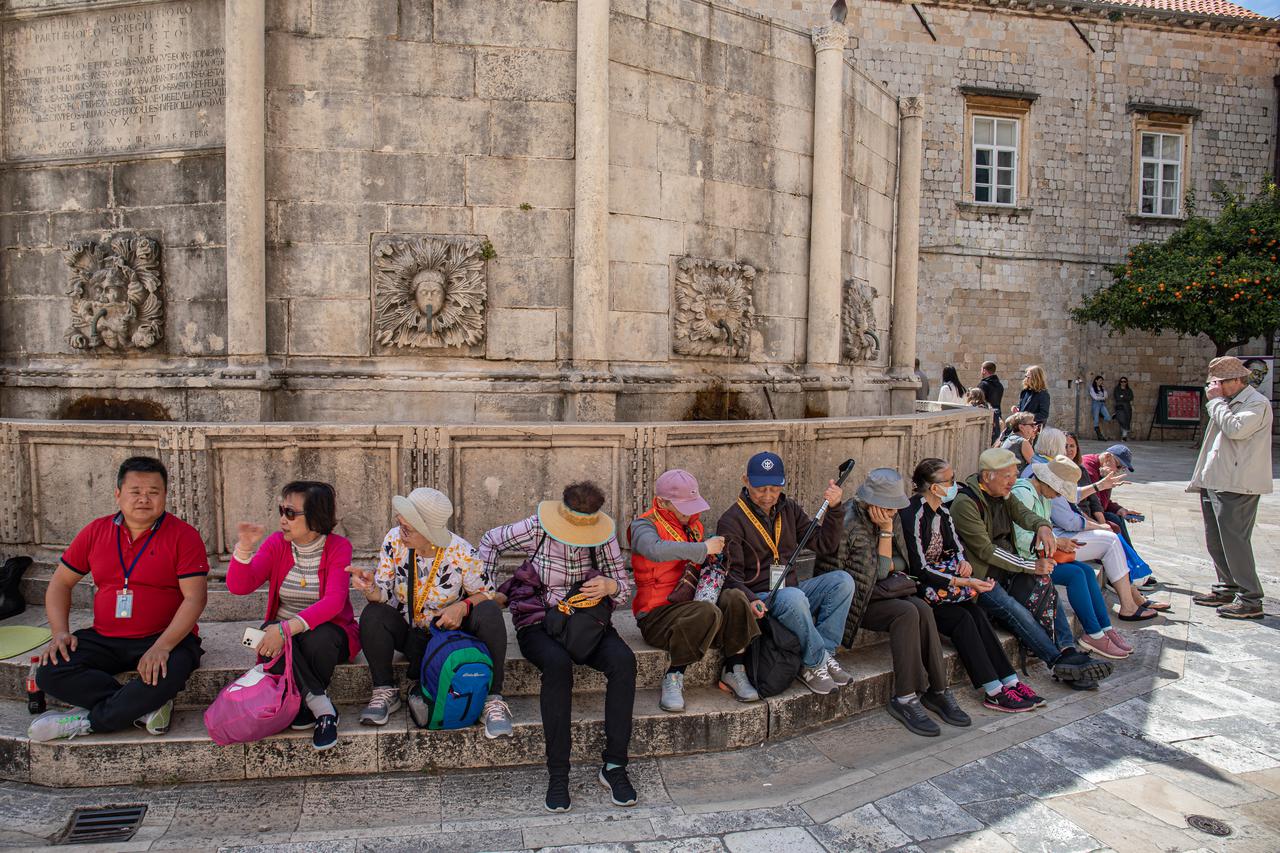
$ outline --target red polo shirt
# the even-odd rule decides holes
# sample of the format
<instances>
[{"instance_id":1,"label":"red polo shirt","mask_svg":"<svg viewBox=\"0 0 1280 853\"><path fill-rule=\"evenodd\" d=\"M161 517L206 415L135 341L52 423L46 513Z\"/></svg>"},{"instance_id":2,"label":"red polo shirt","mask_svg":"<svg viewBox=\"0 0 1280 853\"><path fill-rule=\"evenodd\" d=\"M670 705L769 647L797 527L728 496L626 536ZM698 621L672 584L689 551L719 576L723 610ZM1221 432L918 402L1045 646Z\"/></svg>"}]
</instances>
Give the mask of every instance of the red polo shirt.
<instances>
[{"instance_id":1,"label":"red polo shirt","mask_svg":"<svg viewBox=\"0 0 1280 853\"><path fill-rule=\"evenodd\" d=\"M62 556L61 563L81 575L92 574L95 587L93 628L106 637L142 638L164 633L183 600L178 579L209 574L209 565L204 544L197 529L166 512L150 530L133 539L121 515L117 514L96 519L80 531ZM131 566L128 587L133 594L133 612L130 618L118 619L115 615L117 595L124 587L125 570ZM145 552L138 554L145 544Z\"/></svg>"}]
</instances>

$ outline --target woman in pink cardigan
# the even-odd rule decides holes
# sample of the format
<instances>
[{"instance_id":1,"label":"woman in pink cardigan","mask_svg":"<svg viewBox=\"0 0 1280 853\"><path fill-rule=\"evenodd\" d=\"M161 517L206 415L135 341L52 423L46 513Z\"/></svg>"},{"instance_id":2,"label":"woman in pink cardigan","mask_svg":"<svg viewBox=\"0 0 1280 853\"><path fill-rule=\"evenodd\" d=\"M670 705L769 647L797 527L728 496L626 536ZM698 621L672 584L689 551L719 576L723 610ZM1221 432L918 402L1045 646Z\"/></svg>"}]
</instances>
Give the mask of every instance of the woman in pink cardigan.
<instances>
[{"instance_id":1,"label":"woman in pink cardigan","mask_svg":"<svg viewBox=\"0 0 1280 853\"><path fill-rule=\"evenodd\" d=\"M235 548L226 581L231 594L249 595L268 582L269 592L263 639L254 650L267 660L279 654L285 641L285 621L293 640L294 675L305 702L291 727L299 731L314 726L313 747L323 751L337 744L338 713L326 692L338 662L354 658L360 652L359 631L349 598L352 547L348 540L332 533L336 523L336 502L333 487L324 482L294 481L283 487L279 508L280 530L270 536L255 553L254 547L265 533L265 526L245 521L238 524L239 541Z\"/></svg>"}]
</instances>

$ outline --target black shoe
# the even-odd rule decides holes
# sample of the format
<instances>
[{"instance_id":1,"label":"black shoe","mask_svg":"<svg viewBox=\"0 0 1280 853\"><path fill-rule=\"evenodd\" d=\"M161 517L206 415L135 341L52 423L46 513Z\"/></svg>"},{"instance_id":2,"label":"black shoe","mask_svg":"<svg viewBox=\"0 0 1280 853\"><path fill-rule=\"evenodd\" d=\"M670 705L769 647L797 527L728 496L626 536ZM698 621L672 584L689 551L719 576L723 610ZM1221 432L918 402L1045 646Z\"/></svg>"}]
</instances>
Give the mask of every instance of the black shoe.
<instances>
[{"instance_id":1,"label":"black shoe","mask_svg":"<svg viewBox=\"0 0 1280 853\"><path fill-rule=\"evenodd\" d=\"M1071 689L1079 691L1095 691L1099 689L1098 681L1090 678L1084 678L1065 682Z\"/></svg>"},{"instance_id":2,"label":"black shoe","mask_svg":"<svg viewBox=\"0 0 1280 853\"><path fill-rule=\"evenodd\" d=\"M1158 581L1154 575L1149 575L1141 582L1137 586L1144 588L1149 588L1157 585Z\"/></svg>"},{"instance_id":3,"label":"black shoe","mask_svg":"<svg viewBox=\"0 0 1280 853\"><path fill-rule=\"evenodd\" d=\"M571 808L571 802L569 792L568 778L553 778L549 780L545 803L546 810L550 812L568 812Z\"/></svg>"},{"instance_id":4,"label":"black shoe","mask_svg":"<svg viewBox=\"0 0 1280 853\"><path fill-rule=\"evenodd\" d=\"M1107 677L1113 672L1114 666L1109 662L1095 659L1073 649L1064 651L1052 668L1053 677L1057 680L1068 682L1083 679L1099 680Z\"/></svg>"},{"instance_id":5,"label":"black shoe","mask_svg":"<svg viewBox=\"0 0 1280 853\"><path fill-rule=\"evenodd\" d=\"M310 709L304 703L291 723L290 728L297 731L304 731L311 728L316 722L316 718Z\"/></svg>"},{"instance_id":6,"label":"black shoe","mask_svg":"<svg viewBox=\"0 0 1280 853\"><path fill-rule=\"evenodd\" d=\"M336 745L338 733L338 718L334 715L325 714L316 719L314 726L313 741L314 750L321 751L327 750Z\"/></svg>"},{"instance_id":7,"label":"black shoe","mask_svg":"<svg viewBox=\"0 0 1280 853\"><path fill-rule=\"evenodd\" d=\"M895 697L891 699L886 708L890 715L901 722L908 730L917 735L928 737L940 736L941 730L937 723L925 713L919 701L901 702Z\"/></svg>"},{"instance_id":8,"label":"black shoe","mask_svg":"<svg viewBox=\"0 0 1280 853\"><path fill-rule=\"evenodd\" d=\"M611 800L614 805L626 807L633 806L637 803L637 794L628 777L625 766L608 769L603 764L598 775L598 782L611 791Z\"/></svg>"},{"instance_id":9,"label":"black shoe","mask_svg":"<svg viewBox=\"0 0 1280 853\"><path fill-rule=\"evenodd\" d=\"M937 692L931 691L924 694L920 699L922 705L939 716L948 724L959 727L966 727L971 725L971 718L959 706L950 690L945 689Z\"/></svg>"}]
</instances>

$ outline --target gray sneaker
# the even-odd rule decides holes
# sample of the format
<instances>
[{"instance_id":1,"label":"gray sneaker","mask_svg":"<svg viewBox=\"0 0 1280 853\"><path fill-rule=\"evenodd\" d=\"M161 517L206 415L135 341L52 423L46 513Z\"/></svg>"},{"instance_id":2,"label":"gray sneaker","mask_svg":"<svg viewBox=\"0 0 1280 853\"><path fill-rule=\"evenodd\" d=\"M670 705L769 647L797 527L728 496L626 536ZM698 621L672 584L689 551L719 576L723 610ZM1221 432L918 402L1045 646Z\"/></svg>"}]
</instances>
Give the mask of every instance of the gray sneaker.
<instances>
[{"instance_id":1,"label":"gray sneaker","mask_svg":"<svg viewBox=\"0 0 1280 853\"><path fill-rule=\"evenodd\" d=\"M484 729L484 734L487 739L495 739L499 737L511 737L513 733L512 715L508 706L499 694L490 694L487 698L483 709Z\"/></svg>"},{"instance_id":2,"label":"gray sneaker","mask_svg":"<svg viewBox=\"0 0 1280 853\"><path fill-rule=\"evenodd\" d=\"M835 656L828 652L825 661L829 677L838 686L843 686L852 682L853 676L846 672L839 664Z\"/></svg>"},{"instance_id":3,"label":"gray sneaker","mask_svg":"<svg viewBox=\"0 0 1280 853\"><path fill-rule=\"evenodd\" d=\"M134 726L145 729L149 734L158 736L167 733L170 728L174 703L171 699L158 709L135 720Z\"/></svg>"},{"instance_id":4,"label":"gray sneaker","mask_svg":"<svg viewBox=\"0 0 1280 853\"><path fill-rule=\"evenodd\" d=\"M750 682L742 665L736 665L732 668L723 671L719 682L719 687L728 692L741 702L754 702L760 700L759 693Z\"/></svg>"},{"instance_id":5,"label":"gray sneaker","mask_svg":"<svg viewBox=\"0 0 1280 853\"><path fill-rule=\"evenodd\" d=\"M387 723L391 714L400 708L402 704L398 687L374 687L371 699L359 716L359 722L363 725L383 726Z\"/></svg>"},{"instance_id":6,"label":"gray sneaker","mask_svg":"<svg viewBox=\"0 0 1280 853\"><path fill-rule=\"evenodd\" d=\"M419 687L415 683L408 692L407 703L410 716L418 728L427 728L430 718L430 712Z\"/></svg>"},{"instance_id":7,"label":"gray sneaker","mask_svg":"<svg viewBox=\"0 0 1280 853\"><path fill-rule=\"evenodd\" d=\"M664 675L661 686L661 694L659 705L662 710L675 713L682 712L686 709L683 694L684 673L670 672Z\"/></svg>"},{"instance_id":8,"label":"gray sneaker","mask_svg":"<svg viewBox=\"0 0 1280 853\"><path fill-rule=\"evenodd\" d=\"M830 676L825 660L816 667L803 667L800 674L800 680L813 692L824 696L834 691L837 686Z\"/></svg>"},{"instance_id":9,"label":"gray sneaker","mask_svg":"<svg viewBox=\"0 0 1280 853\"><path fill-rule=\"evenodd\" d=\"M88 718L89 711L81 708L71 708L73 709L48 711L35 719L28 727L28 740L35 742L46 742L58 739L69 739L82 735L89 734L91 730Z\"/></svg>"}]
</instances>

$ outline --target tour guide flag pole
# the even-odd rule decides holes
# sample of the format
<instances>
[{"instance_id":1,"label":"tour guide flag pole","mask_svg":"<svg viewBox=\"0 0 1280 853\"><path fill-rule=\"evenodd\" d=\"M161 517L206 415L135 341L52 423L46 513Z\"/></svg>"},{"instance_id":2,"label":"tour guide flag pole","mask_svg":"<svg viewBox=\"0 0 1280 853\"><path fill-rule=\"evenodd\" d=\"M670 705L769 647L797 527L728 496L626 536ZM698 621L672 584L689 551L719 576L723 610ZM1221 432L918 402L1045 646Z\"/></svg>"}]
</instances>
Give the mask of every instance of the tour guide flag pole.
<instances>
[{"instance_id":1,"label":"tour guide flag pole","mask_svg":"<svg viewBox=\"0 0 1280 853\"><path fill-rule=\"evenodd\" d=\"M798 554L804 548L823 520L830 504L825 498L796 546L779 578L771 589L769 597L766 602L766 607L771 608L778 589L785 584L785 580L792 569ZM856 464L855 459L847 459L839 468L836 483L841 488L852 472Z\"/></svg>"}]
</instances>

